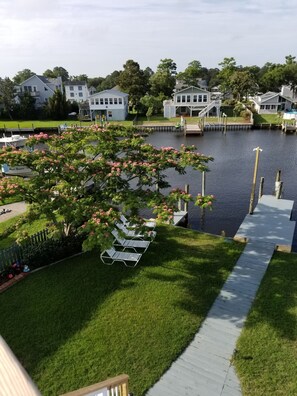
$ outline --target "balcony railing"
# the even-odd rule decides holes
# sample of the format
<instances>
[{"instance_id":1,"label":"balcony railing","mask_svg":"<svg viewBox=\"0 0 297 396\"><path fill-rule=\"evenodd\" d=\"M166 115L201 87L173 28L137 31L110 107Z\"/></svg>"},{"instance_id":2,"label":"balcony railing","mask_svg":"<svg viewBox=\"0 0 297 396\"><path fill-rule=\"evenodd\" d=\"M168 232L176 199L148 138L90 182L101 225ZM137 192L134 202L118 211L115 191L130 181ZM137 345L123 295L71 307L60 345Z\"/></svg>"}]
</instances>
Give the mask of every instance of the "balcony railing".
<instances>
[{"instance_id":1,"label":"balcony railing","mask_svg":"<svg viewBox=\"0 0 297 396\"><path fill-rule=\"evenodd\" d=\"M129 377L125 373L116 377L108 379L102 382L97 383L90 386L86 387L61 395L62 396L91 396L95 395L100 392L103 396L128 396L128 381Z\"/></svg>"}]
</instances>

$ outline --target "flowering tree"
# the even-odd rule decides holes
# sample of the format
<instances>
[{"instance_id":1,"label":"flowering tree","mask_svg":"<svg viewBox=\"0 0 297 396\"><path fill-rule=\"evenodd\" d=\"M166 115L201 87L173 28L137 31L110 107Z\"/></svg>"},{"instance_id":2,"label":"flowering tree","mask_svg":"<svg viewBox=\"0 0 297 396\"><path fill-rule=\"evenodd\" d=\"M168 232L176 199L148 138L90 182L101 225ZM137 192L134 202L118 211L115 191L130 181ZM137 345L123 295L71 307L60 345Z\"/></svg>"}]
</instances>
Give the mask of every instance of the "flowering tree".
<instances>
[{"instance_id":1,"label":"flowering tree","mask_svg":"<svg viewBox=\"0 0 297 396\"><path fill-rule=\"evenodd\" d=\"M178 200L193 201L193 197L180 189L175 189L166 194L161 191L170 187L166 177L166 170L173 169L178 173L184 174L189 166L198 171L207 171L207 164L212 158L195 152L195 147L182 145L179 151L171 147L156 148L145 142L144 138L136 134L134 129L111 125L104 129L97 126L70 129L59 135L50 136L43 133L29 137L27 142L28 150L18 150L7 146L0 150L0 163L6 163L11 166L24 165L32 170L32 177L27 180L18 177L2 178L0 182L0 200L15 194L21 194L30 205L30 215L35 216L45 215L61 235L67 235L84 230L87 236L84 247L91 248L99 244L103 249L111 244L111 231L119 217L119 211L128 212L136 219L141 208L151 208L160 220L171 220ZM212 207L213 196L200 196L194 202L201 207Z\"/></svg>"}]
</instances>

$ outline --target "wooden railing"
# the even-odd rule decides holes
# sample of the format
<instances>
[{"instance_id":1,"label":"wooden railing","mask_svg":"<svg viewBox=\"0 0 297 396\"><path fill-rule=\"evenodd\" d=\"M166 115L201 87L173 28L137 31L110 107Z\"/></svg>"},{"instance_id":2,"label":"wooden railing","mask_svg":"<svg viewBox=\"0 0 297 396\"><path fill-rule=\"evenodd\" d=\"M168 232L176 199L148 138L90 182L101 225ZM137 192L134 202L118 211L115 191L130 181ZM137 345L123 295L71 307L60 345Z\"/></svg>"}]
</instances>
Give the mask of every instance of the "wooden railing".
<instances>
[{"instance_id":1,"label":"wooden railing","mask_svg":"<svg viewBox=\"0 0 297 396\"><path fill-rule=\"evenodd\" d=\"M71 392L61 395L62 396L95 396L98 394L105 396L128 396L128 381L129 377L125 373L116 377L112 378L106 380Z\"/></svg>"}]
</instances>

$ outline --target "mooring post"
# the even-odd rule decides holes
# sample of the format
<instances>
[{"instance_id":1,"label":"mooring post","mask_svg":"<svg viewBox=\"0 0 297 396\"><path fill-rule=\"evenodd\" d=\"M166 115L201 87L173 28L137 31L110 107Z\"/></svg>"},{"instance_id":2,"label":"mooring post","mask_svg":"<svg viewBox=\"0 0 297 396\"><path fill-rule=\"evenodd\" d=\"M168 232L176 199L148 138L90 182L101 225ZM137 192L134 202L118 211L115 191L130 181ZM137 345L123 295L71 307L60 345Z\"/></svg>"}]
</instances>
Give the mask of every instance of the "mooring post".
<instances>
[{"instance_id":1,"label":"mooring post","mask_svg":"<svg viewBox=\"0 0 297 396\"><path fill-rule=\"evenodd\" d=\"M259 199L261 198L263 194L264 184L264 177L261 177L260 181L259 190L259 194L258 199Z\"/></svg>"},{"instance_id":2,"label":"mooring post","mask_svg":"<svg viewBox=\"0 0 297 396\"><path fill-rule=\"evenodd\" d=\"M277 191L276 192L276 198L279 199L280 199L282 194L283 182L281 181L279 182L277 183L279 183L279 187Z\"/></svg>"},{"instance_id":3,"label":"mooring post","mask_svg":"<svg viewBox=\"0 0 297 396\"><path fill-rule=\"evenodd\" d=\"M205 171L203 171L202 174L202 190L201 192L202 196L205 196L205 186L206 182Z\"/></svg>"},{"instance_id":4,"label":"mooring post","mask_svg":"<svg viewBox=\"0 0 297 396\"><path fill-rule=\"evenodd\" d=\"M275 185L275 195L278 200L281 196L282 182L280 180L281 174L281 170L278 170L276 174Z\"/></svg>"},{"instance_id":5,"label":"mooring post","mask_svg":"<svg viewBox=\"0 0 297 396\"><path fill-rule=\"evenodd\" d=\"M184 211L187 212L188 212L188 202L185 201L184 204ZM189 184L186 184L185 186L185 190L186 194L189 194Z\"/></svg>"},{"instance_id":6,"label":"mooring post","mask_svg":"<svg viewBox=\"0 0 297 396\"><path fill-rule=\"evenodd\" d=\"M249 214L253 214L253 206L255 194L255 190L256 184L257 175L259 159L259 154L262 149L261 150L259 146L252 151L256 151L256 156L255 160L254 169L253 179L251 195L250 200L249 210Z\"/></svg>"}]
</instances>

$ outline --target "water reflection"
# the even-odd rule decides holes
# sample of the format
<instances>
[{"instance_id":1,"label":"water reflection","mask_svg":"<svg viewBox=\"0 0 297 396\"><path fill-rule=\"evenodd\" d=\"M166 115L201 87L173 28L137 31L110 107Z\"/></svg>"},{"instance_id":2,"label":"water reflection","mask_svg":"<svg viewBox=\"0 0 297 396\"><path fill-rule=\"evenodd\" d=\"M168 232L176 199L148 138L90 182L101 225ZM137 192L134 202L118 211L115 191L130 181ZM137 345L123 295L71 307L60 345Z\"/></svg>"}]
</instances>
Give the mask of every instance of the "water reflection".
<instances>
[{"instance_id":1,"label":"water reflection","mask_svg":"<svg viewBox=\"0 0 297 396\"><path fill-rule=\"evenodd\" d=\"M164 132L156 133L147 137L147 141L158 147L165 146L171 146L178 148L183 144L196 146L198 152L214 157L214 162L209 164L210 172L206 173L206 194L215 194L217 201L212 212L207 211L203 214L200 209L192 205L189 206L189 227L220 235L223 230L227 236L233 236L248 212L255 156L254 148L258 146L263 149L260 155L257 186L257 190L261 176L265 177L264 194L272 194L274 190L274 183L277 170L281 170L281 179L284 183L283 198L295 200L297 195L296 171L297 167L297 135L284 135L278 130L253 130L251 131L229 131L225 135L220 132L206 132L203 137L186 136ZM190 170L186 175L177 175L173 172L167 173L172 186L183 187L186 183L190 184L190 193L195 194L201 191L201 175ZM296 212L294 208L293 219L296 219ZM258 193L256 189L256 198Z\"/></svg>"}]
</instances>

